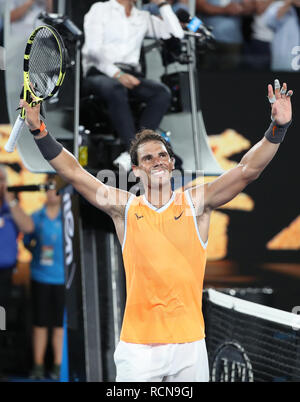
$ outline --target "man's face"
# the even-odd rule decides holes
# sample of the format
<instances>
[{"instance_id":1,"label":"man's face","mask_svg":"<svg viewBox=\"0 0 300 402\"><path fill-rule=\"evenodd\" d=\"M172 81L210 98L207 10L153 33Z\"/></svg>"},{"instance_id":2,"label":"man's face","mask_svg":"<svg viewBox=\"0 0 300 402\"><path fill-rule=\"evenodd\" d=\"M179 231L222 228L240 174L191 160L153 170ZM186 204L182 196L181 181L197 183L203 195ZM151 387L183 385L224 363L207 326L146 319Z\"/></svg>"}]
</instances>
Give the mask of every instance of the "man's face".
<instances>
[{"instance_id":1,"label":"man's face","mask_svg":"<svg viewBox=\"0 0 300 402\"><path fill-rule=\"evenodd\" d=\"M170 157L164 144L160 141L150 141L139 145L137 152L138 156L138 166L133 167L134 172L136 176L141 178L142 181L145 188L151 186L162 185L170 182L171 173L174 168L174 160L170 158Z\"/></svg>"},{"instance_id":2,"label":"man's face","mask_svg":"<svg viewBox=\"0 0 300 402\"><path fill-rule=\"evenodd\" d=\"M6 187L7 182L6 184L6 177L3 171L0 168L0 198L1 200L4 196L4 192Z\"/></svg>"},{"instance_id":3,"label":"man's face","mask_svg":"<svg viewBox=\"0 0 300 402\"><path fill-rule=\"evenodd\" d=\"M59 195L57 195L57 193L56 189L49 189L51 190L47 190L46 194L47 198L47 205L52 205L52 206L56 205L60 205L61 200L61 196ZM49 185L54 183L53 181L49 181L47 184Z\"/></svg>"}]
</instances>

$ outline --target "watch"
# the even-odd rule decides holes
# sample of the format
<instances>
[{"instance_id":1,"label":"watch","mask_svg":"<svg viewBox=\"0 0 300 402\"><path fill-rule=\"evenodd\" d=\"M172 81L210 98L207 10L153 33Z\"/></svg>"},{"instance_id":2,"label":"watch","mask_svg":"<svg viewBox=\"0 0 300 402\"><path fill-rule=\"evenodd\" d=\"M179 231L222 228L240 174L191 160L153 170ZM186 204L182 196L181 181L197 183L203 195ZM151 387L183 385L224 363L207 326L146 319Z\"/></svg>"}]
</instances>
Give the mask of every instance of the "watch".
<instances>
[{"instance_id":1,"label":"watch","mask_svg":"<svg viewBox=\"0 0 300 402\"><path fill-rule=\"evenodd\" d=\"M38 135L46 129L46 126L44 122L42 121L41 120L41 124L39 129L31 130L30 131L34 136Z\"/></svg>"}]
</instances>

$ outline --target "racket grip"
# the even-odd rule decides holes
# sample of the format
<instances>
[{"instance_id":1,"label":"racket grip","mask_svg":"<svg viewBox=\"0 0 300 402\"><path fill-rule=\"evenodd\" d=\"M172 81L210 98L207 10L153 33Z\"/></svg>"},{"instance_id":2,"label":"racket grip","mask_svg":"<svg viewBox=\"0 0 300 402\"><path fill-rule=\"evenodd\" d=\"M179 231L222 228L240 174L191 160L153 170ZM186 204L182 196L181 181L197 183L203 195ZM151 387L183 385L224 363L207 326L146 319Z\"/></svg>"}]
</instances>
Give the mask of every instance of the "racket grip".
<instances>
[{"instance_id":1,"label":"racket grip","mask_svg":"<svg viewBox=\"0 0 300 402\"><path fill-rule=\"evenodd\" d=\"M14 150L20 134L25 123L25 120L20 117L22 116L18 116L17 120L16 120L12 130L10 134L9 138L4 148L8 153L12 153Z\"/></svg>"}]
</instances>

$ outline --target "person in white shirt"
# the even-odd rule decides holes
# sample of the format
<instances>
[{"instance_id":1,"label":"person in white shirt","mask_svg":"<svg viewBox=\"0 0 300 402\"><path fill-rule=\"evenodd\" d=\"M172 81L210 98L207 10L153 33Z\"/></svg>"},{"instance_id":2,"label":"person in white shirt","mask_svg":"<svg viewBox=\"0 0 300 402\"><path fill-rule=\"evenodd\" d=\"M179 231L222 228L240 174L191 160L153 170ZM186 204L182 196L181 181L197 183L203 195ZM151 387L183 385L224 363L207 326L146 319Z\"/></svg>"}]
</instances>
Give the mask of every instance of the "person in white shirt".
<instances>
[{"instance_id":1,"label":"person in white shirt","mask_svg":"<svg viewBox=\"0 0 300 402\"><path fill-rule=\"evenodd\" d=\"M98 2L94 4L84 18L84 25L85 41L82 51L83 72L85 79L85 87L105 101L114 128L118 134L126 151L114 163L122 165L127 171L131 168L128 150L137 128L157 129L162 118L168 109L171 98L169 89L163 84L143 77L139 63L142 44L143 40L146 36L158 38L167 39L172 35L178 38L182 38L184 33L180 24L170 5L162 0L153 0L160 8L161 18L151 15L148 11L139 10L134 6L135 0L110 0L106 2ZM145 102L146 106L141 115L139 123L139 127L135 127L134 121L128 100L129 94L140 101Z\"/></svg>"}]
</instances>

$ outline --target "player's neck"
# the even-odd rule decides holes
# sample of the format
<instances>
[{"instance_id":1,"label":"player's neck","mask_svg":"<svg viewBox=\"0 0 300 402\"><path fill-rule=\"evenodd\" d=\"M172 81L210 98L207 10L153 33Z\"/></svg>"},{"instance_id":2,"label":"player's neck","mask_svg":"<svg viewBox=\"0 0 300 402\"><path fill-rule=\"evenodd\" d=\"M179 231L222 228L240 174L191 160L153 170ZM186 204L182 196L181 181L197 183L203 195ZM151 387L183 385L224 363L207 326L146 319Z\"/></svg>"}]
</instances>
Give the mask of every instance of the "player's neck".
<instances>
[{"instance_id":1,"label":"player's neck","mask_svg":"<svg viewBox=\"0 0 300 402\"><path fill-rule=\"evenodd\" d=\"M158 189L151 187L152 188L147 188L145 192L145 197L150 204L157 208L161 208L163 206L168 203L171 198L173 193L172 190L171 186L162 186L164 187L156 188Z\"/></svg>"}]
</instances>

